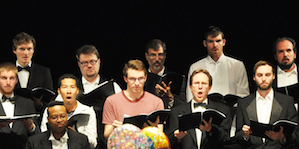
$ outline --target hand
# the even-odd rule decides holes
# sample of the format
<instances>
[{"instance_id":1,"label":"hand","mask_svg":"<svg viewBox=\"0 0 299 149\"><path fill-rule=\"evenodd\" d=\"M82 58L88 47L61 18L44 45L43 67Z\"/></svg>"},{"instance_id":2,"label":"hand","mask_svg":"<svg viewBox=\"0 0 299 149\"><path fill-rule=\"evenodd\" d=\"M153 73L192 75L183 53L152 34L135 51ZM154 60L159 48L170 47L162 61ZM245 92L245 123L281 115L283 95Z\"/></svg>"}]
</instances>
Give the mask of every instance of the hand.
<instances>
[{"instance_id":1,"label":"hand","mask_svg":"<svg viewBox=\"0 0 299 149\"><path fill-rule=\"evenodd\" d=\"M246 125L243 125L242 130L244 134L244 137L247 139L248 138L251 133L252 135L252 131L250 130L250 126Z\"/></svg>"},{"instance_id":2,"label":"hand","mask_svg":"<svg viewBox=\"0 0 299 149\"><path fill-rule=\"evenodd\" d=\"M283 128L284 127L280 126L280 130L278 132L272 131L266 131L265 134L267 136L273 140L278 140L282 141L284 138L285 137L283 132Z\"/></svg>"},{"instance_id":3,"label":"hand","mask_svg":"<svg viewBox=\"0 0 299 149\"><path fill-rule=\"evenodd\" d=\"M212 122L212 116L209 120L209 122L208 122L203 119L203 121L205 125L201 125L201 123L199 129L202 130L207 131L205 132L210 132L212 128L212 124L211 126Z\"/></svg>"},{"instance_id":4,"label":"hand","mask_svg":"<svg viewBox=\"0 0 299 149\"><path fill-rule=\"evenodd\" d=\"M31 118L26 118L28 119L24 119L20 121L25 125L25 128L26 126L29 131L33 130L34 126L33 119Z\"/></svg>"},{"instance_id":5,"label":"hand","mask_svg":"<svg viewBox=\"0 0 299 149\"><path fill-rule=\"evenodd\" d=\"M174 136L179 140L181 140L184 136L185 138L185 136L187 133L187 131L179 131L178 129L174 131Z\"/></svg>"},{"instance_id":6,"label":"hand","mask_svg":"<svg viewBox=\"0 0 299 149\"><path fill-rule=\"evenodd\" d=\"M9 125L12 121L2 121L4 122L0 122L0 129Z\"/></svg>"},{"instance_id":7,"label":"hand","mask_svg":"<svg viewBox=\"0 0 299 149\"><path fill-rule=\"evenodd\" d=\"M150 126L148 125L149 123L150 125L151 126L159 127L158 126L158 125L160 121L160 119L158 115L157 118L155 122L151 122L150 120L147 120L148 123L147 125L147 123L143 123L145 124L142 126L147 127Z\"/></svg>"},{"instance_id":8,"label":"hand","mask_svg":"<svg viewBox=\"0 0 299 149\"><path fill-rule=\"evenodd\" d=\"M122 125L122 122L115 120L114 120L112 125L113 125L114 128L119 127L123 126Z\"/></svg>"},{"instance_id":9,"label":"hand","mask_svg":"<svg viewBox=\"0 0 299 149\"><path fill-rule=\"evenodd\" d=\"M160 95L158 96L164 97L165 95L170 98L168 99L171 101L175 100L174 99L174 97L172 93L171 92L171 84L172 82L170 81L167 86L163 80L162 82L162 86L158 84L156 84L155 89L156 87L156 92Z\"/></svg>"},{"instance_id":10,"label":"hand","mask_svg":"<svg viewBox=\"0 0 299 149\"><path fill-rule=\"evenodd\" d=\"M68 125L68 129L72 129L71 130L76 132L76 131L73 127L69 126Z\"/></svg>"}]
</instances>

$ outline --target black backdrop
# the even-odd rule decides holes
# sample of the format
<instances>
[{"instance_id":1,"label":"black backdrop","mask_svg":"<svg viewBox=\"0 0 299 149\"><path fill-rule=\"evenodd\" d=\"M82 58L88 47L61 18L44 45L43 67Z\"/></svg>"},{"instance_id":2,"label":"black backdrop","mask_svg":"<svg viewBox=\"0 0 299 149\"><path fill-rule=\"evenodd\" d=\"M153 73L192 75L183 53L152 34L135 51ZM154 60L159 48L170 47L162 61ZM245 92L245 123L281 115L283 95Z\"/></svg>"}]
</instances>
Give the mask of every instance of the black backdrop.
<instances>
[{"instance_id":1,"label":"black backdrop","mask_svg":"<svg viewBox=\"0 0 299 149\"><path fill-rule=\"evenodd\" d=\"M51 69L55 88L57 88L57 81L59 76L67 72L80 76L75 57L75 50L85 44L94 44L100 52L102 59L101 74L108 78L115 78L124 85L122 78L122 68L125 62L133 58L139 58L145 62L144 53L146 43L153 38L159 38L166 42L168 52L166 64L170 69L183 74L187 73L189 65L208 54L202 44L204 29L210 25L220 26L224 31L227 42L225 53L244 61L251 81L252 69L255 62L262 59L274 62L272 51L272 44L278 37L289 36L299 41L298 28L298 19L299 13L295 1L281 1L275 0L266 2L257 0L247 2L239 1L206 1L196 0L192 1L186 0L177 1L129 0L121 0L117 1L59 1L20 1L0 2L0 38L1 47L0 62L9 61L14 62L15 57L11 49L13 37L18 33L24 31L34 36L37 42L34 61Z\"/></svg>"}]
</instances>

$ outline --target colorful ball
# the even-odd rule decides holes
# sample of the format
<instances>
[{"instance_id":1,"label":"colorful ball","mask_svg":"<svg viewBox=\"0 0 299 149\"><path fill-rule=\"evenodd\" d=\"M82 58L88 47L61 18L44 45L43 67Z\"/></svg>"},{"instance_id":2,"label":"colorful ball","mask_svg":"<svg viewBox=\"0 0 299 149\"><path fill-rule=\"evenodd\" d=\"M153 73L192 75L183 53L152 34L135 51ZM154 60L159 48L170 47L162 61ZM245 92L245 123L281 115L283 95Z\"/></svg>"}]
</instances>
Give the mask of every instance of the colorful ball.
<instances>
[{"instance_id":1,"label":"colorful ball","mask_svg":"<svg viewBox=\"0 0 299 149\"><path fill-rule=\"evenodd\" d=\"M154 127L150 126L150 127L143 128L142 131L142 132L154 142L154 147L157 149L170 149L170 145L168 137L165 134L165 133L160 130L156 127Z\"/></svg>"}]
</instances>

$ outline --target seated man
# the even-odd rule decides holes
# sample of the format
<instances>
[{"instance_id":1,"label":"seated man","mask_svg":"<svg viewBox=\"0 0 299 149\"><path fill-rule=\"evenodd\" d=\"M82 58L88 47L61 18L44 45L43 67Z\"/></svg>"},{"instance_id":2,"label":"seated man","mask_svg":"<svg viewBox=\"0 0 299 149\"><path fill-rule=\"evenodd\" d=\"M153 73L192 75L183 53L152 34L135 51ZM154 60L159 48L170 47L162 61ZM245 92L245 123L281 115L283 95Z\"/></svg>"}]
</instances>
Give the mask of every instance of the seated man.
<instances>
[{"instance_id":1,"label":"seated man","mask_svg":"<svg viewBox=\"0 0 299 149\"><path fill-rule=\"evenodd\" d=\"M68 125L68 119L66 107L64 106L63 102L62 102L53 101L48 104L48 108L47 110L48 118L47 116L49 126L51 129L43 133L35 135L29 138L28 137L27 146L26 144L27 149L45 149L49 148L70 149L90 149L90 145L88 141L88 138L84 135L69 129L67 129Z\"/></svg>"},{"instance_id":2,"label":"seated man","mask_svg":"<svg viewBox=\"0 0 299 149\"><path fill-rule=\"evenodd\" d=\"M13 90L18 81L17 75L18 71L15 65L11 63L2 63L0 66L0 98L1 96L0 103L0 116L5 116L9 117L18 116L37 113L36 112L33 101L14 94ZM27 137L39 132L39 130L34 123L32 118L27 118L29 119L10 121L0 121L0 145L1 149L12 148L16 148L21 149L25 148Z\"/></svg>"},{"instance_id":3,"label":"seated man","mask_svg":"<svg viewBox=\"0 0 299 149\"><path fill-rule=\"evenodd\" d=\"M79 121L73 126L75 130L87 136L91 147L95 148L97 144L97 131L96 118L95 113L92 107L89 107L83 104L76 100L76 97L79 91L77 80L78 80L74 75L70 74L64 74L59 78L58 85L58 96L56 100L64 101L63 102L66 108L68 115L68 120L73 116L77 114L87 114L89 115L88 122L84 121ZM47 120L48 115L45 109L43 116L43 118L41 124L41 130L42 132L47 131L47 124L46 126Z\"/></svg>"},{"instance_id":4,"label":"seated man","mask_svg":"<svg viewBox=\"0 0 299 149\"><path fill-rule=\"evenodd\" d=\"M127 89L119 93L109 96L106 100L103 111L103 124L105 124L104 131L104 136L107 140L114 128L122 125L123 117L124 119L124 114L131 116L135 116L143 113L148 114L156 110L164 109L164 106L162 100L156 96L148 92L144 91L144 84L147 78L146 69L142 61L138 60L131 60L126 63L123 69L123 77L127 85ZM149 121L150 125L157 125L157 120L154 124ZM163 130L163 126L159 125L160 130Z\"/></svg>"},{"instance_id":5,"label":"seated man","mask_svg":"<svg viewBox=\"0 0 299 149\"><path fill-rule=\"evenodd\" d=\"M193 95L193 99L188 103L182 104L171 109L170 120L166 129L166 133L168 136L171 144L171 148L174 149L178 148L185 149L216 149L221 148L223 143L229 139L228 130L229 132L231 122L230 109L229 107L221 103L215 102L206 98L211 88L212 84L212 78L208 71L202 69L198 69L193 72L190 77L190 85L189 87ZM212 118L208 121L203 120L204 125L200 124L200 128L191 129L184 131L179 131L179 124L178 115L184 114L188 114L198 112L203 112L207 109L215 109L225 114L227 118L223 120L219 126L212 123L213 119Z\"/></svg>"}]
</instances>

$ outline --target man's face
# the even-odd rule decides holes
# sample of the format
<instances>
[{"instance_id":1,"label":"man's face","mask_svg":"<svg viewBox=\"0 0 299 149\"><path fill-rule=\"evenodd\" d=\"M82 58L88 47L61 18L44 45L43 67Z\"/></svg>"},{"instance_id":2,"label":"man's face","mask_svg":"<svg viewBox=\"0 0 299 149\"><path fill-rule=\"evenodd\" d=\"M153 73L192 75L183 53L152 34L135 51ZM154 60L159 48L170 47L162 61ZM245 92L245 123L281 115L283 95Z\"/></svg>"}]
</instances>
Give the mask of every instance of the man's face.
<instances>
[{"instance_id":1,"label":"man's face","mask_svg":"<svg viewBox=\"0 0 299 149\"><path fill-rule=\"evenodd\" d=\"M275 77L273 73L272 67L268 65L263 65L259 66L256 70L254 78L253 78L256 83L258 89L263 90L267 90L271 88L272 86L273 81Z\"/></svg>"},{"instance_id":2,"label":"man's face","mask_svg":"<svg viewBox=\"0 0 299 149\"><path fill-rule=\"evenodd\" d=\"M11 71L7 71L5 70L1 72L0 73L0 92L4 95L11 95L18 80L17 81L17 77L15 73L16 72Z\"/></svg>"},{"instance_id":3,"label":"man's face","mask_svg":"<svg viewBox=\"0 0 299 149\"><path fill-rule=\"evenodd\" d=\"M211 88L211 86L209 86L209 80L208 76L204 73L201 72L193 76L192 84L190 86L191 91L193 95L193 99L199 103L203 102L206 99L209 92Z\"/></svg>"},{"instance_id":4,"label":"man's face","mask_svg":"<svg viewBox=\"0 0 299 149\"><path fill-rule=\"evenodd\" d=\"M213 38L211 35L207 37L207 39L203 41L204 47L208 48L207 49L208 54L214 59L215 58L217 59L222 55L223 51L223 47L225 46L226 40L224 39L222 39L222 35L220 33L219 35Z\"/></svg>"},{"instance_id":5,"label":"man's face","mask_svg":"<svg viewBox=\"0 0 299 149\"><path fill-rule=\"evenodd\" d=\"M100 67L100 59L98 59L98 57L94 54L82 54L79 56L79 60L78 65L80 69L82 75L86 78L92 78L98 75ZM93 62L95 62L94 64L90 64ZM88 65L83 65L85 63Z\"/></svg>"},{"instance_id":6,"label":"man's face","mask_svg":"<svg viewBox=\"0 0 299 149\"><path fill-rule=\"evenodd\" d=\"M49 110L49 114L47 118L48 120L48 122L52 132L55 133L64 133L68 124L67 115L66 109L65 106L59 105L54 105L56 106L49 107L48 112Z\"/></svg>"},{"instance_id":7,"label":"man's face","mask_svg":"<svg viewBox=\"0 0 299 149\"><path fill-rule=\"evenodd\" d=\"M163 67L166 57L166 52L165 54L163 48L160 44L159 46L159 49L157 50L152 49L148 49L148 53L145 53L145 56L148 62L149 66L152 72L153 71L157 71L159 72Z\"/></svg>"},{"instance_id":8,"label":"man's face","mask_svg":"<svg viewBox=\"0 0 299 149\"><path fill-rule=\"evenodd\" d=\"M61 94L62 97L65 105L72 105L76 103L76 97L79 92L79 90L76 85L76 80L71 78L66 78L62 80L61 81L61 85L59 89L58 88L58 93Z\"/></svg>"},{"instance_id":9,"label":"man's face","mask_svg":"<svg viewBox=\"0 0 299 149\"><path fill-rule=\"evenodd\" d=\"M127 90L128 90L134 93L139 93L143 91L143 88L146 80L146 76L144 71L142 70L137 70L129 68L127 71L127 76L128 77L124 76L124 79L127 84Z\"/></svg>"},{"instance_id":10,"label":"man's face","mask_svg":"<svg viewBox=\"0 0 299 149\"><path fill-rule=\"evenodd\" d=\"M17 60L20 65L25 67L26 66L29 64L32 58L34 51L34 47L32 42L28 43L26 43L18 45L16 49L16 50L12 51L14 52L15 55L16 53Z\"/></svg>"},{"instance_id":11,"label":"man's face","mask_svg":"<svg viewBox=\"0 0 299 149\"><path fill-rule=\"evenodd\" d=\"M282 41L281 41L277 44L276 49L276 54L275 58L277 61L279 65L285 66L289 65L290 67L294 62L294 61L296 58L296 53L294 52L294 48L292 43L288 40L284 40Z\"/></svg>"}]
</instances>

